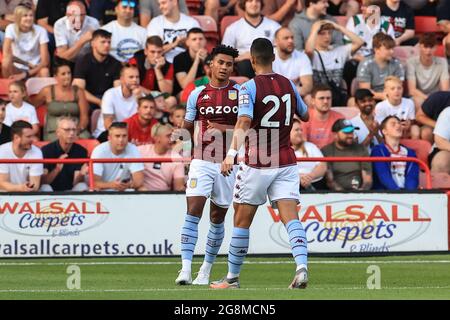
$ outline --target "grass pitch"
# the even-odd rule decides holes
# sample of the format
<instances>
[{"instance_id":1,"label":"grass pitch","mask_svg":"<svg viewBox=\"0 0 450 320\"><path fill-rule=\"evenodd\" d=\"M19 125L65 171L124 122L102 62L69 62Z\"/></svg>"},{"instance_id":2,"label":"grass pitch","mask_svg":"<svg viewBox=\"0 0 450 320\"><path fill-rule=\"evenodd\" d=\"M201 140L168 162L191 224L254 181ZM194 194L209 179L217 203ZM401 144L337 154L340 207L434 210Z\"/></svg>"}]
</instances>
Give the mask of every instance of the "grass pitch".
<instances>
[{"instance_id":1,"label":"grass pitch","mask_svg":"<svg viewBox=\"0 0 450 320\"><path fill-rule=\"evenodd\" d=\"M347 258L309 258L309 284L307 290L287 290L293 276L295 267L291 257L277 258L272 257L262 258L248 257L241 273L241 289L220 291L201 286L175 286L174 281L180 268L180 260L176 258L131 258L75 259L0 260L0 299L206 299L260 299L264 300L309 299L450 299L450 255L403 256ZM70 290L67 286L69 265L77 265L80 269L80 278L81 288ZM381 288L372 290L367 289L367 282L372 273L368 273L368 267L373 265L379 266L381 277ZM211 280L217 280L226 274L227 266L225 257L219 257L213 269ZM197 272L202 259L195 257L192 271Z\"/></svg>"}]
</instances>

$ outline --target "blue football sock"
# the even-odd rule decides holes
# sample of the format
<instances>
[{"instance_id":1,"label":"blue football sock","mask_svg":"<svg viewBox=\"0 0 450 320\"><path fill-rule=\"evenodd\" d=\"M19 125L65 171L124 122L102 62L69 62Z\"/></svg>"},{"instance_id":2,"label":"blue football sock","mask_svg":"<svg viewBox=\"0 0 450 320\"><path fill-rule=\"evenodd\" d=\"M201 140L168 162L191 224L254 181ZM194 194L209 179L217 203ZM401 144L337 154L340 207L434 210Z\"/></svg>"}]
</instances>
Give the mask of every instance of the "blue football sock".
<instances>
[{"instance_id":1,"label":"blue football sock","mask_svg":"<svg viewBox=\"0 0 450 320\"><path fill-rule=\"evenodd\" d=\"M205 253L205 261L211 264L213 264L223 241L224 235L224 222L219 224L215 224L211 222L209 232L207 237L207 241Z\"/></svg>"},{"instance_id":2,"label":"blue football sock","mask_svg":"<svg viewBox=\"0 0 450 320\"><path fill-rule=\"evenodd\" d=\"M297 265L298 266L302 265L307 266L307 243L306 234L302 226L302 225L298 219L295 219L288 222L285 226L287 230L290 244L292 249L292 254L294 258Z\"/></svg>"},{"instance_id":3,"label":"blue football sock","mask_svg":"<svg viewBox=\"0 0 450 320\"><path fill-rule=\"evenodd\" d=\"M234 227L233 229L232 238L230 244L228 258L228 274L234 277L239 275L241 267L243 263L248 250L249 242L249 229Z\"/></svg>"},{"instance_id":4,"label":"blue football sock","mask_svg":"<svg viewBox=\"0 0 450 320\"><path fill-rule=\"evenodd\" d=\"M187 214L185 217L185 221L181 233L181 252L182 260L185 261L185 260L192 261L193 256L198 237L198 224L201 218L191 215Z\"/></svg>"}]
</instances>

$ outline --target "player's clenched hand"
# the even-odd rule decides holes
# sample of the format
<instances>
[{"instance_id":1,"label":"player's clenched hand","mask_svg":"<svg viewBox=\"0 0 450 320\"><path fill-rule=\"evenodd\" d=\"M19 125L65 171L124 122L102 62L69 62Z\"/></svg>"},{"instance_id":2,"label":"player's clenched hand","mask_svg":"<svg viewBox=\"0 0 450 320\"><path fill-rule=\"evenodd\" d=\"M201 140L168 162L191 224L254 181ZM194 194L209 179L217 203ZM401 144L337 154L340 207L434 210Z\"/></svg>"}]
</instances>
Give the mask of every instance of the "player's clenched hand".
<instances>
[{"instance_id":1,"label":"player's clenched hand","mask_svg":"<svg viewBox=\"0 0 450 320\"><path fill-rule=\"evenodd\" d=\"M233 170L234 158L235 157L227 156L224 160L221 165L221 174L224 176L229 176Z\"/></svg>"}]
</instances>

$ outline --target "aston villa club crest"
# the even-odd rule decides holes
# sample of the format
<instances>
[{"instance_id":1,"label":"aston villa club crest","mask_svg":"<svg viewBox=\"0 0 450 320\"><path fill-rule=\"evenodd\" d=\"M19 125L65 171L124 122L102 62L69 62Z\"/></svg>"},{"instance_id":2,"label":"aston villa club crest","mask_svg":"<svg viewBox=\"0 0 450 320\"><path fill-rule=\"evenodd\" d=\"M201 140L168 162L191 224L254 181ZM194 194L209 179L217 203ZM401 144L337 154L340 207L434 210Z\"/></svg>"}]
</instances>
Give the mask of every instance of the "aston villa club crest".
<instances>
[{"instance_id":1,"label":"aston villa club crest","mask_svg":"<svg viewBox=\"0 0 450 320\"><path fill-rule=\"evenodd\" d=\"M237 90L229 90L228 93L228 98L231 100L236 100L238 95L237 94Z\"/></svg>"}]
</instances>

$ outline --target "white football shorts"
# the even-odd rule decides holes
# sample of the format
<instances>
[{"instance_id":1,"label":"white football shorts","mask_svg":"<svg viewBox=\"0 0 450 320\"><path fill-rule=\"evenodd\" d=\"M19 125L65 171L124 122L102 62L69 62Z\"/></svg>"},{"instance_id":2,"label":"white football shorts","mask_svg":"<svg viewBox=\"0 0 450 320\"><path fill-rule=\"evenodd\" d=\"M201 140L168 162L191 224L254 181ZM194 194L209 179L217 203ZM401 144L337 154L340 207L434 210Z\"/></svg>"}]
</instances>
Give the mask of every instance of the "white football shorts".
<instances>
[{"instance_id":1,"label":"white football shorts","mask_svg":"<svg viewBox=\"0 0 450 320\"><path fill-rule=\"evenodd\" d=\"M299 179L298 168L296 164L295 165L279 168L267 168L259 169L251 167L241 162L236 177L233 202L254 205L260 205L265 204L268 196L272 206L276 207L276 201L283 199L292 199L299 203L300 197L299 189L300 183Z\"/></svg>"},{"instance_id":2,"label":"white football shorts","mask_svg":"<svg viewBox=\"0 0 450 320\"><path fill-rule=\"evenodd\" d=\"M221 174L220 170L221 164L198 159L193 159L190 165L187 184L186 195L187 197L194 196L203 196L211 199L212 202L218 206L223 208L227 208L232 204L233 198L233 189L235 181L235 177L238 167L237 165L233 166L233 169L230 175L226 177Z\"/></svg>"}]
</instances>

